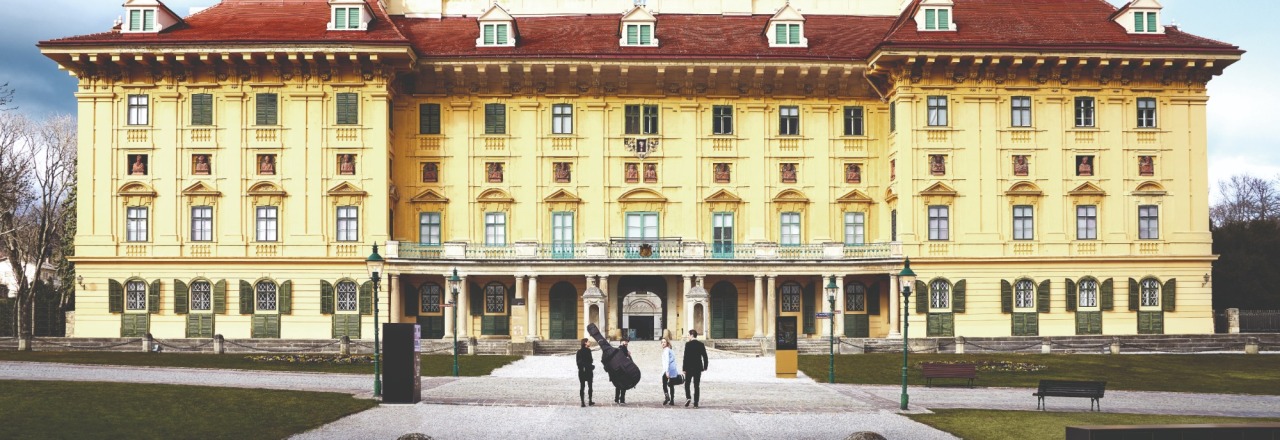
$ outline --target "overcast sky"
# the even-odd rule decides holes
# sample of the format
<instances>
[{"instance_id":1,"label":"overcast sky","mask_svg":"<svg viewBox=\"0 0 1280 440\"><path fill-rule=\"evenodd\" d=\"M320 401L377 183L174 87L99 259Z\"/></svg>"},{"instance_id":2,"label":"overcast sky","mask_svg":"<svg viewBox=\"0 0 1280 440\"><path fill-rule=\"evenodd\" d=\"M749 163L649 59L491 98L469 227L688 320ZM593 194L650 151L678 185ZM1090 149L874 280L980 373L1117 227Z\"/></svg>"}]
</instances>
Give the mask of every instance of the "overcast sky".
<instances>
[{"instance_id":1,"label":"overcast sky","mask_svg":"<svg viewBox=\"0 0 1280 440\"><path fill-rule=\"evenodd\" d=\"M1270 125L1278 123L1273 112L1280 99L1280 82L1275 76L1280 69L1280 32L1271 19L1277 10L1273 0L1162 0L1166 23L1171 20L1190 33L1235 44L1248 51L1243 60L1228 68L1225 74L1210 82L1209 135L1210 180L1215 181L1244 172L1267 178L1280 176L1280 131ZM22 112L37 115L59 112L74 113L75 80L35 49L36 41L67 36L107 31L122 13L122 0L42 0L39 9L57 13L34 13L29 9L16 7L0 8L0 60L0 83L8 82L16 91L15 101ZM166 0L166 5L185 16L190 7L213 5L217 0ZM1123 4L1124 0L1108 0L1115 4Z\"/></svg>"}]
</instances>

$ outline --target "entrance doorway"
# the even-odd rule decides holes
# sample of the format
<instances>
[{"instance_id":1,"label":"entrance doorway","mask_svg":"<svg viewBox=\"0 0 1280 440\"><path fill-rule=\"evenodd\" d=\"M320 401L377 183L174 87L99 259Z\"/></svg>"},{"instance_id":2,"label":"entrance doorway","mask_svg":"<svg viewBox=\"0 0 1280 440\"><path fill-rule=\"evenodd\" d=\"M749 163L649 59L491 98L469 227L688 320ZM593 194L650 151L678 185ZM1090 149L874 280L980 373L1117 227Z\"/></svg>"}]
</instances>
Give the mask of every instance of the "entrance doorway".
<instances>
[{"instance_id":1,"label":"entrance doorway","mask_svg":"<svg viewBox=\"0 0 1280 440\"><path fill-rule=\"evenodd\" d=\"M737 318L738 312L737 289L729 282L721 281L714 286L710 294L711 323L710 328L710 337L720 339L738 339L738 327Z\"/></svg>"},{"instance_id":2,"label":"entrance doorway","mask_svg":"<svg viewBox=\"0 0 1280 440\"><path fill-rule=\"evenodd\" d=\"M576 289L570 283L562 281L553 285L549 298L549 326L548 339L577 339L577 317L578 313Z\"/></svg>"},{"instance_id":3,"label":"entrance doorway","mask_svg":"<svg viewBox=\"0 0 1280 440\"><path fill-rule=\"evenodd\" d=\"M637 340L655 340L655 321L654 316L628 316L628 330L630 338Z\"/></svg>"},{"instance_id":4,"label":"entrance doorway","mask_svg":"<svg viewBox=\"0 0 1280 440\"><path fill-rule=\"evenodd\" d=\"M618 303L621 320L621 326L627 331L623 334L637 340L655 340L661 337L668 321L666 306L667 301L666 280L659 276L625 276L619 282L619 291L624 293Z\"/></svg>"}]
</instances>

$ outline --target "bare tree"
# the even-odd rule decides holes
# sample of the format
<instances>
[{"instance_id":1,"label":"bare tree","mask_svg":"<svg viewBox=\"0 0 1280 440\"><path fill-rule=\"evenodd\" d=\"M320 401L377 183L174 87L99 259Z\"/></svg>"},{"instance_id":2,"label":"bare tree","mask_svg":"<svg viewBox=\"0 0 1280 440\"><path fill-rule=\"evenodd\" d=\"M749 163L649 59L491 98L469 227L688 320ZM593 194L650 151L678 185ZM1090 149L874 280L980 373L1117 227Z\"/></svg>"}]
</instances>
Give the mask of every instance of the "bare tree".
<instances>
[{"instance_id":1,"label":"bare tree","mask_svg":"<svg viewBox=\"0 0 1280 440\"><path fill-rule=\"evenodd\" d=\"M7 82L0 85L0 111L7 111L15 108L9 106L13 101L14 91Z\"/></svg>"},{"instance_id":2,"label":"bare tree","mask_svg":"<svg viewBox=\"0 0 1280 440\"><path fill-rule=\"evenodd\" d=\"M40 277L40 270L53 259L65 237L63 211L67 208L64 202L75 183L76 141L76 123L71 116L56 116L40 121L32 121L22 116L0 113L0 251L6 253L16 281L17 317L20 349L30 350L30 340L34 327L35 295L45 281Z\"/></svg>"},{"instance_id":3,"label":"bare tree","mask_svg":"<svg viewBox=\"0 0 1280 440\"><path fill-rule=\"evenodd\" d=\"M1232 176L1229 180L1219 181L1219 190L1223 200L1211 208L1211 218L1215 226L1221 226L1229 223L1246 222L1258 220L1271 220L1280 218L1280 193L1277 189L1275 182L1248 175L1244 174Z\"/></svg>"}]
</instances>

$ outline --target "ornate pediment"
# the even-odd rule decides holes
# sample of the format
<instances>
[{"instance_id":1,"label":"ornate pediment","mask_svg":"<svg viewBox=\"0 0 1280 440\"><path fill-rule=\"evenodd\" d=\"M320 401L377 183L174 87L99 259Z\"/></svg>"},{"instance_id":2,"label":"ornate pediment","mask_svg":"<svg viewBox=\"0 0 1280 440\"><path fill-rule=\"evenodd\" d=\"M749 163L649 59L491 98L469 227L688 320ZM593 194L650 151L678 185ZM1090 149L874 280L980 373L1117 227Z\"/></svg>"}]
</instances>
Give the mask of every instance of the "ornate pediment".
<instances>
[{"instance_id":1,"label":"ornate pediment","mask_svg":"<svg viewBox=\"0 0 1280 440\"><path fill-rule=\"evenodd\" d=\"M636 5L630 10L624 14L621 20L624 22L656 22L655 16L640 5Z\"/></svg>"},{"instance_id":2,"label":"ornate pediment","mask_svg":"<svg viewBox=\"0 0 1280 440\"><path fill-rule=\"evenodd\" d=\"M937 182L920 192L920 196L956 196L957 194L956 190L942 182Z\"/></svg>"},{"instance_id":3,"label":"ornate pediment","mask_svg":"<svg viewBox=\"0 0 1280 440\"><path fill-rule=\"evenodd\" d=\"M483 203L510 203L514 202L514 198L510 196L510 194L503 190L499 189L488 189L478 195L476 201Z\"/></svg>"},{"instance_id":4,"label":"ornate pediment","mask_svg":"<svg viewBox=\"0 0 1280 440\"><path fill-rule=\"evenodd\" d=\"M1167 194L1167 192L1163 186L1157 182L1152 181L1148 181L1141 184L1134 190L1133 195L1140 196L1163 196Z\"/></svg>"},{"instance_id":5,"label":"ornate pediment","mask_svg":"<svg viewBox=\"0 0 1280 440\"><path fill-rule=\"evenodd\" d=\"M347 182L343 182L335 186L327 191L327 194L331 196L363 196L367 195L367 192Z\"/></svg>"},{"instance_id":6,"label":"ornate pediment","mask_svg":"<svg viewBox=\"0 0 1280 440\"><path fill-rule=\"evenodd\" d=\"M270 182L258 182L250 187L246 193L247 195L254 196L282 196L286 194L284 190L274 183Z\"/></svg>"},{"instance_id":7,"label":"ornate pediment","mask_svg":"<svg viewBox=\"0 0 1280 440\"><path fill-rule=\"evenodd\" d=\"M1068 192L1069 195L1074 196L1105 196L1106 192L1099 187L1090 182L1085 182L1085 183Z\"/></svg>"},{"instance_id":8,"label":"ornate pediment","mask_svg":"<svg viewBox=\"0 0 1280 440\"><path fill-rule=\"evenodd\" d=\"M798 190L790 189L781 191L771 200L776 203L788 202L801 203L809 203L810 201L808 197Z\"/></svg>"},{"instance_id":9,"label":"ornate pediment","mask_svg":"<svg viewBox=\"0 0 1280 440\"><path fill-rule=\"evenodd\" d=\"M1043 191L1038 186L1031 182L1019 182L1012 185L1005 193L1007 196L1043 196Z\"/></svg>"},{"instance_id":10,"label":"ornate pediment","mask_svg":"<svg viewBox=\"0 0 1280 440\"><path fill-rule=\"evenodd\" d=\"M443 196L434 190L432 189L426 189L414 196L410 201L413 203L448 203L449 199Z\"/></svg>"},{"instance_id":11,"label":"ornate pediment","mask_svg":"<svg viewBox=\"0 0 1280 440\"><path fill-rule=\"evenodd\" d=\"M182 190L182 195L187 196L208 196L217 197L221 196L221 192L215 189L203 182L197 182Z\"/></svg>"},{"instance_id":12,"label":"ornate pediment","mask_svg":"<svg viewBox=\"0 0 1280 440\"><path fill-rule=\"evenodd\" d=\"M544 202L549 203L581 203L582 200L577 196L566 190L561 189L544 198Z\"/></svg>"},{"instance_id":13,"label":"ornate pediment","mask_svg":"<svg viewBox=\"0 0 1280 440\"><path fill-rule=\"evenodd\" d=\"M721 189L704 199L705 202L712 203L741 203L742 199L727 190Z\"/></svg>"},{"instance_id":14,"label":"ornate pediment","mask_svg":"<svg viewBox=\"0 0 1280 440\"><path fill-rule=\"evenodd\" d=\"M861 191L856 189L847 193L836 200L837 203L854 204L871 204L875 202L867 195Z\"/></svg>"},{"instance_id":15,"label":"ornate pediment","mask_svg":"<svg viewBox=\"0 0 1280 440\"><path fill-rule=\"evenodd\" d=\"M886 203L893 203L898 199L898 195L893 186L886 188L885 195L885 199Z\"/></svg>"},{"instance_id":16,"label":"ornate pediment","mask_svg":"<svg viewBox=\"0 0 1280 440\"><path fill-rule=\"evenodd\" d=\"M620 202L655 202L664 203L668 201L666 197L655 191L641 188L642 189L634 189L625 193L617 199Z\"/></svg>"},{"instance_id":17,"label":"ornate pediment","mask_svg":"<svg viewBox=\"0 0 1280 440\"><path fill-rule=\"evenodd\" d=\"M152 187L142 182L127 182L120 187L117 192L117 195L127 197L154 197L158 194Z\"/></svg>"}]
</instances>

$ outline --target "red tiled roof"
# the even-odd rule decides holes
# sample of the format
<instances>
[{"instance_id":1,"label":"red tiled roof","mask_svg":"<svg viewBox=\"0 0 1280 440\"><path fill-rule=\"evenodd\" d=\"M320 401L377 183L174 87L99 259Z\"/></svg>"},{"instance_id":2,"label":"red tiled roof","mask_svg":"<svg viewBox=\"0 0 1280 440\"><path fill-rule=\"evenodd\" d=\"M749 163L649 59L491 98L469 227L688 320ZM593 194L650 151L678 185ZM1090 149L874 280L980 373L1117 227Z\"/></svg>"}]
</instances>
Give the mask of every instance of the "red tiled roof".
<instances>
[{"instance_id":1,"label":"red tiled roof","mask_svg":"<svg viewBox=\"0 0 1280 440\"><path fill-rule=\"evenodd\" d=\"M916 0L904 13L886 37L881 47L946 48L1011 48L1080 50L1098 48L1120 50L1240 52L1237 46L1189 34L1168 26L1165 34L1130 34L1119 24L1110 20L1117 9L1104 0L955 0L952 16L958 30L945 32L919 31L913 16L920 2Z\"/></svg>"}]
</instances>

